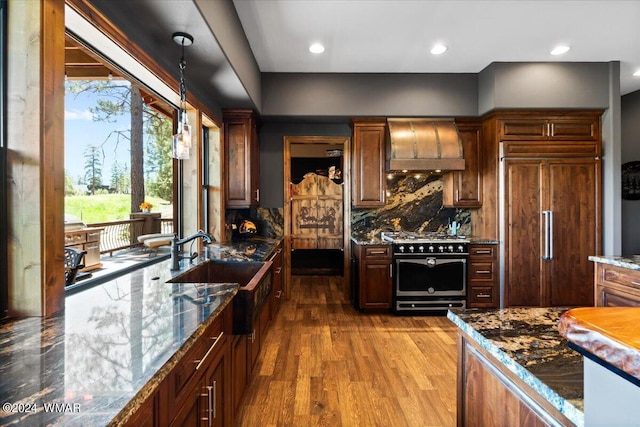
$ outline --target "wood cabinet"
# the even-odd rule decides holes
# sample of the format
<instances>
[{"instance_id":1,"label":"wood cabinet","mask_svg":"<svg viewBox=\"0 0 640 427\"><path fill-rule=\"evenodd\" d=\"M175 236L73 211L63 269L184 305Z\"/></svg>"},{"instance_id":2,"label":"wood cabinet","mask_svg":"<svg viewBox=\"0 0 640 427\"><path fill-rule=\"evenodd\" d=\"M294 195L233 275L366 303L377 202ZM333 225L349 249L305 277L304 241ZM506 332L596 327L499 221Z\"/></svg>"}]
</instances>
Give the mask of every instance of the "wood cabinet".
<instances>
[{"instance_id":1,"label":"wood cabinet","mask_svg":"<svg viewBox=\"0 0 640 427\"><path fill-rule=\"evenodd\" d=\"M600 184L601 164L599 159L587 158L542 159L504 158L505 217L505 306L593 306L593 266L587 257L600 252Z\"/></svg>"},{"instance_id":2,"label":"wood cabinet","mask_svg":"<svg viewBox=\"0 0 640 427\"><path fill-rule=\"evenodd\" d=\"M211 425L216 426L233 425L233 413L231 405L226 402L231 400L231 370L228 366L231 362L231 341L230 337L232 320L231 304L216 319L193 346L189 349L180 362L172 371L163 385L166 394L168 410L169 426L199 426Z\"/></svg>"},{"instance_id":3,"label":"wood cabinet","mask_svg":"<svg viewBox=\"0 0 640 427\"><path fill-rule=\"evenodd\" d=\"M352 160L352 207L367 208L384 207L386 199L385 158L386 118L360 118L352 120L351 124L353 129Z\"/></svg>"},{"instance_id":4,"label":"wood cabinet","mask_svg":"<svg viewBox=\"0 0 640 427\"><path fill-rule=\"evenodd\" d=\"M451 171L443 175L443 207L470 208L477 208L482 206L482 195L483 191L482 182L482 172L480 169L482 162L482 149L481 145L482 137L482 125L480 120L456 120L456 124L462 144L465 162L465 170L461 171Z\"/></svg>"},{"instance_id":5,"label":"wood cabinet","mask_svg":"<svg viewBox=\"0 0 640 427\"><path fill-rule=\"evenodd\" d=\"M458 331L457 426L483 426L496 425L533 427L562 425L573 427L573 423L530 386L519 378L477 344Z\"/></svg>"},{"instance_id":6,"label":"wood cabinet","mask_svg":"<svg viewBox=\"0 0 640 427\"><path fill-rule=\"evenodd\" d=\"M79 271L90 271L102 267L100 249L100 238L103 228L99 227L93 227L91 228L85 228L77 230L65 231L65 247L70 247L79 251L86 251L83 262L85 267Z\"/></svg>"},{"instance_id":7,"label":"wood cabinet","mask_svg":"<svg viewBox=\"0 0 640 427\"><path fill-rule=\"evenodd\" d=\"M272 287L270 299L270 318L274 320L279 310L280 304L284 295L283 282L284 284L283 259L283 246L282 241L276 248L274 253L271 258L272 262Z\"/></svg>"},{"instance_id":8,"label":"wood cabinet","mask_svg":"<svg viewBox=\"0 0 640 427\"><path fill-rule=\"evenodd\" d=\"M595 274L595 306L602 307L640 307L640 271L625 268L601 263L596 263Z\"/></svg>"},{"instance_id":9,"label":"wood cabinet","mask_svg":"<svg viewBox=\"0 0 640 427\"><path fill-rule=\"evenodd\" d=\"M360 310L367 311L389 311L392 307L392 250L391 245L360 245L354 244L353 251L356 262L356 269L352 274L357 275L354 279L356 288L355 297L357 300L357 306Z\"/></svg>"},{"instance_id":10,"label":"wood cabinet","mask_svg":"<svg viewBox=\"0 0 640 427\"><path fill-rule=\"evenodd\" d=\"M593 305L593 266L587 257L601 252L602 183L601 178L601 110L560 111L556 110L537 110L533 111L495 111L483 118L482 147L483 207L471 211L472 234L503 240L504 260L499 267L504 279L504 306Z\"/></svg>"},{"instance_id":11,"label":"wood cabinet","mask_svg":"<svg viewBox=\"0 0 640 427\"><path fill-rule=\"evenodd\" d=\"M227 208L243 208L258 207L260 199L260 158L257 128L257 120L253 111L244 109L223 109L224 135L225 177L224 181L225 189L225 203Z\"/></svg>"},{"instance_id":12,"label":"wood cabinet","mask_svg":"<svg viewBox=\"0 0 640 427\"><path fill-rule=\"evenodd\" d=\"M498 245L486 244L469 244L469 250L468 279L468 308L497 308L499 305L498 262L497 254L498 252Z\"/></svg>"},{"instance_id":13,"label":"wood cabinet","mask_svg":"<svg viewBox=\"0 0 640 427\"><path fill-rule=\"evenodd\" d=\"M162 425L158 416L158 412L156 407L157 403L157 394L154 394L145 401L131 418L124 423L124 427L153 427Z\"/></svg>"}]
</instances>

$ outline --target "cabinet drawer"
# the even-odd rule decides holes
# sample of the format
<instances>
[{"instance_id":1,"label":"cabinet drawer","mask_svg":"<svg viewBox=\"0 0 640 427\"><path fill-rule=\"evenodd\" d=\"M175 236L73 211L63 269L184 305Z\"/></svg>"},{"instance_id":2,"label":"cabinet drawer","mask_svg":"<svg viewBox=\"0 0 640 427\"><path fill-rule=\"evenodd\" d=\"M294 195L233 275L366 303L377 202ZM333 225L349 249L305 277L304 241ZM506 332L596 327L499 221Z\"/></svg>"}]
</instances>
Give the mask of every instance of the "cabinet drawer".
<instances>
[{"instance_id":1,"label":"cabinet drawer","mask_svg":"<svg viewBox=\"0 0 640 427\"><path fill-rule=\"evenodd\" d=\"M639 291L640 291L640 272L608 265L598 264L598 273L599 281L605 284L608 283L631 287Z\"/></svg>"},{"instance_id":2,"label":"cabinet drawer","mask_svg":"<svg viewBox=\"0 0 640 427\"><path fill-rule=\"evenodd\" d=\"M496 245L479 245L471 244L469 248L470 257L477 258L487 258L496 259Z\"/></svg>"},{"instance_id":3,"label":"cabinet drawer","mask_svg":"<svg viewBox=\"0 0 640 427\"><path fill-rule=\"evenodd\" d=\"M391 258L391 245L386 245L384 246L364 246L364 258L370 259L371 258Z\"/></svg>"},{"instance_id":4,"label":"cabinet drawer","mask_svg":"<svg viewBox=\"0 0 640 427\"><path fill-rule=\"evenodd\" d=\"M484 262L476 261L470 262L469 275L470 280L494 280L494 275L495 263L491 261Z\"/></svg>"},{"instance_id":5,"label":"cabinet drawer","mask_svg":"<svg viewBox=\"0 0 640 427\"><path fill-rule=\"evenodd\" d=\"M495 288L494 286L471 286L469 290L468 297L468 303L474 307L478 307L489 306L493 307L496 303Z\"/></svg>"},{"instance_id":6,"label":"cabinet drawer","mask_svg":"<svg viewBox=\"0 0 640 427\"><path fill-rule=\"evenodd\" d=\"M224 347L224 343L226 338L223 333L224 327L223 316L219 316L207 330L186 353L181 360L172 373L172 380L173 386L170 392L172 399L181 400L188 396L182 396L181 392L186 389L191 379L197 377L197 373L205 369L218 351Z\"/></svg>"},{"instance_id":7,"label":"cabinet drawer","mask_svg":"<svg viewBox=\"0 0 640 427\"><path fill-rule=\"evenodd\" d=\"M640 307L640 292L625 292L621 289L599 286L597 286L596 296L597 306L608 307Z\"/></svg>"},{"instance_id":8,"label":"cabinet drawer","mask_svg":"<svg viewBox=\"0 0 640 427\"><path fill-rule=\"evenodd\" d=\"M500 131L501 129L501 139L525 139L529 140L538 139L546 139L548 133L547 128L548 126L546 120L537 120L515 119L513 120L507 120L501 121Z\"/></svg>"}]
</instances>

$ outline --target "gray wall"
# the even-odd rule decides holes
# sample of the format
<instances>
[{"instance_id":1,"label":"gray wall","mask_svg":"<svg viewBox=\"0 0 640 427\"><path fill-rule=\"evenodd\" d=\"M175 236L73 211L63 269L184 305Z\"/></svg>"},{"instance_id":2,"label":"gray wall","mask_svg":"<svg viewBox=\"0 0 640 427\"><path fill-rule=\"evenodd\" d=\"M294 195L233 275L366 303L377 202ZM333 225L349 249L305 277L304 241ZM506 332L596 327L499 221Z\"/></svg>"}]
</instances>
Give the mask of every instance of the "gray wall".
<instances>
[{"instance_id":1,"label":"gray wall","mask_svg":"<svg viewBox=\"0 0 640 427\"><path fill-rule=\"evenodd\" d=\"M329 123L308 122L304 123L274 121L270 122L266 121L259 130L261 167L260 176L261 199L260 206L264 208L280 208L284 207L283 190L283 149L285 136L345 136L350 137L352 132L347 119L341 121Z\"/></svg>"},{"instance_id":2,"label":"gray wall","mask_svg":"<svg viewBox=\"0 0 640 427\"><path fill-rule=\"evenodd\" d=\"M494 109L511 108L609 108L608 89L609 63L493 63L479 73L479 95L478 114L483 114Z\"/></svg>"},{"instance_id":3,"label":"gray wall","mask_svg":"<svg viewBox=\"0 0 640 427\"><path fill-rule=\"evenodd\" d=\"M477 74L373 74L263 73L262 78L263 101L261 114L267 116L342 116L346 117L367 116L477 116Z\"/></svg>"},{"instance_id":4,"label":"gray wall","mask_svg":"<svg viewBox=\"0 0 640 427\"><path fill-rule=\"evenodd\" d=\"M640 161L640 90L624 96L621 101L622 108L621 131L622 138L621 159L622 164L632 161ZM622 254L640 254L640 200L622 200L622 206L621 225L624 232L622 236Z\"/></svg>"}]
</instances>

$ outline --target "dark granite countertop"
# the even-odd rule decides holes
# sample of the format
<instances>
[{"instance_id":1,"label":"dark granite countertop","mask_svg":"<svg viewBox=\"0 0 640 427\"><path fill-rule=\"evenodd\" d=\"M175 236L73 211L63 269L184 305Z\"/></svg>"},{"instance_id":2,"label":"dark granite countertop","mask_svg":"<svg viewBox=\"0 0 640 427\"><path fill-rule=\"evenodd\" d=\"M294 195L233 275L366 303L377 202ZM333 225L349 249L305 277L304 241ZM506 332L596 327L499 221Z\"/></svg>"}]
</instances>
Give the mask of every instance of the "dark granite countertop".
<instances>
[{"instance_id":1,"label":"dark granite countertop","mask_svg":"<svg viewBox=\"0 0 640 427\"><path fill-rule=\"evenodd\" d=\"M213 243L205 246L204 257L214 260L221 261L265 261L281 241L283 239L275 239L257 236L253 236L249 238L233 240L219 243Z\"/></svg>"},{"instance_id":2,"label":"dark granite countertop","mask_svg":"<svg viewBox=\"0 0 640 427\"><path fill-rule=\"evenodd\" d=\"M378 235L371 236L364 234L353 234L350 239L355 243L359 245L390 245L391 243L387 241L382 240Z\"/></svg>"},{"instance_id":3,"label":"dark granite countertop","mask_svg":"<svg viewBox=\"0 0 640 427\"><path fill-rule=\"evenodd\" d=\"M66 297L64 313L46 318L13 319L0 323L0 402L11 404L0 412L0 425L35 425L96 426L120 423L129 417L156 388L207 327L232 300L238 289L238 284L167 283L171 278L187 270L170 271L171 260L164 260L94 287ZM49 404L59 404L57 410L46 409Z\"/></svg>"},{"instance_id":4,"label":"dark granite countertop","mask_svg":"<svg viewBox=\"0 0 640 427\"><path fill-rule=\"evenodd\" d=\"M519 378L535 390L552 405L578 426L584 425L584 407L583 368L582 355L570 348L566 340L562 338L558 330L558 322L562 313L566 312L568 308L508 308L503 310L493 309L451 310L447 313L449 319Z\"/></svg>"}]
</instances>

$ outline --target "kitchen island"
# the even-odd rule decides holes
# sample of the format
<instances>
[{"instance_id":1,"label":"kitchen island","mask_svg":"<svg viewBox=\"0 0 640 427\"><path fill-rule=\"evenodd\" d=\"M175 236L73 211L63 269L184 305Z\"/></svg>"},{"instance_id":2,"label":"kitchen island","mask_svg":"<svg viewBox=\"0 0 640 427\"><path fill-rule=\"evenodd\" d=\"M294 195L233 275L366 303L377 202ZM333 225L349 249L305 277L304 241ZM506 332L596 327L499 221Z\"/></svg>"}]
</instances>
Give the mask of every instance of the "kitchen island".
<instances>
[{"instance_id":1,"label":"kitchen island","mask_svg":"<svg viewBox=\"0 0 640 427\"><path fill-rule=\"evenodd\" d=\"M0 415L0 425L55 425L70 426L141 425L135 417L145 410L145 417L158 425L167 424L172 412L180 415L181 408L188 406L192 388L199 387L192 360L205 360L216 367L201 364L206 377L218 371L218 364L228 374L231 364L225 353L230 349L232 326L231 306L238 289L238 283L180 283L187 272L211 260L221 262L264 261L280 242L272 239L256 240L210 247L204 255L192 261L182 260L180 270L171 271L171 261L166 259L65 297L65 312L45 318L8 319L0 323L0 401L3 405Z\"/></svg>"},{"instance_id":2,"label":"kitchen island","mask_svg":"<svg viewBox=\"0 0 640 427\"><path fill-rule=\"evenodd\" d=\"M567 308L509 308L501 309L449 310L448 317L458 328L458 425L494 425L497 419L503 426L541 425L584 425L583 404L583 368L581 355L569 347L567 341L559 335L557 326L560 316Z\"/></svg>"}]
</instances>

